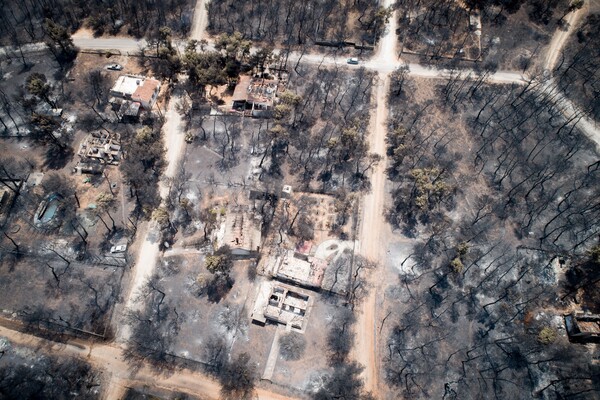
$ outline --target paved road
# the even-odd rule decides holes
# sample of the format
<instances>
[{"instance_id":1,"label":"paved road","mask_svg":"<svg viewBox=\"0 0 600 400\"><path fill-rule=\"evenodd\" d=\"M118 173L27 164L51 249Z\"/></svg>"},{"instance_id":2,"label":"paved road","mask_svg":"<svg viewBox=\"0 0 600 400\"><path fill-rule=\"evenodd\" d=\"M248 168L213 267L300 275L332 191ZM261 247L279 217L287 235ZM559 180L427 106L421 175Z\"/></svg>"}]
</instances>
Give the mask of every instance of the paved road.
<instances>
[{"instance_id":1,"label":"paved road","mask_svg":"<svg viewBox=\"0 0 600 400\"><path fill-rule=\"evenodd\" d=\"M147 45L147 42L143 39L139 40L131 38L109 38L77 37L73 39L75 46L76 46L83 50L118 50L122 52L127 52L134 54Z\"/></svg>"}]
</instances>

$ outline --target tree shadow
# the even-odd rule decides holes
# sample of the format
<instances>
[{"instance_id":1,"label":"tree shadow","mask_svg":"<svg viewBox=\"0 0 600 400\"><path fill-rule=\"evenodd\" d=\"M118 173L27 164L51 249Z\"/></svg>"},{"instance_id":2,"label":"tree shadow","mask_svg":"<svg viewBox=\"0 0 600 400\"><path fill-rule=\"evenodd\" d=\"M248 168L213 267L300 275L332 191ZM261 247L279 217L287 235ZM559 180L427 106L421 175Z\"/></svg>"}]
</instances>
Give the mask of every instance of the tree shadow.
<instances>
[{"instance_id":1,"label":"tree shadow","mask_svg":"<svg viewBox=\"0 0 600 400\"><path fill-rule=\"evenodd\" d=\"M216 274L207 287L206 292L209 302L214 303L219 303L229 292L232 288L235 282L235 280L228 275Z\"/></svg>"},{"instance_id":2,"label":"tree shadow","mask_svg":"<svg viewBox=\"0 0 600 400\"><path fill-rule=\"evenodd\" d=\"M35 65L35 63L27 62L24 64L22 64L22 66L20 70L18 72L19 75L22 74L29 72Z\"/></svg>"},{"instance_id":3,"label":"tree shadow","mask_svg":"<svg viewBox=\"0 0 600 400\"><path fill-rule=\"evenodd\" d=\"M73 159L74 153L73 149L69 146L62 148L58 146L52 145L48 145L45 155L44 166L49 169L55 170L59 170L64 168Z\"/></svg>"}]
</instances>

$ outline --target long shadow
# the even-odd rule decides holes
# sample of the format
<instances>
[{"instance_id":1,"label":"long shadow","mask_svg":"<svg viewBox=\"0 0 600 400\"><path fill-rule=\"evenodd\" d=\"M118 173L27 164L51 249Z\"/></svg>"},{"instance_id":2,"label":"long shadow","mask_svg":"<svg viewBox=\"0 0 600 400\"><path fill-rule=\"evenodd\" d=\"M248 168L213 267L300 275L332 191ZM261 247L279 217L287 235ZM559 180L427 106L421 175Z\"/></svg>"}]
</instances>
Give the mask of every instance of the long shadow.
<instances>
[{"instance_id":1,"label":"long shadow","mask_svg":"<svg viewBox=\"0 0 600 400\"><path fill-rule=\"evenodd\" d=\"M62 169L73 159L74 153L73 149L70 147L61 148L61 147L53 145L47 145L47 148L45 154L44 166L49 169L58 170Z\"/></svg>"},{"instance_id":2,"label":"long shadow","mask_svg":"<svg viewBox=\"0 0 600 400\"><path fill-rule=\"evenodd\" d=\"M27 62L24 64L22 64L22 67L18 72L19 75L29 72L35 65L35 63Z\"/></svg>"}]
</instances>

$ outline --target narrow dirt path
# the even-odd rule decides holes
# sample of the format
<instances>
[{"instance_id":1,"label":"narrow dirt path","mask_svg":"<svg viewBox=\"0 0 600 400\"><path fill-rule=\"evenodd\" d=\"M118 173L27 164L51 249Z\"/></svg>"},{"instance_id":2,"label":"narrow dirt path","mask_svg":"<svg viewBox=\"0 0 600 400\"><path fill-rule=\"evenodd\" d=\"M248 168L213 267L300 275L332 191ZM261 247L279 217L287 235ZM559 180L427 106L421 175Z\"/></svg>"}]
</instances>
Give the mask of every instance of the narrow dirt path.
<instances>
[{"instance_id":1,"label":"narrow dirt path","mask_svg":"<svg viewBox=\"0 0 600 400\"><path fill-rule=\"evenodd\" d=\"M168 164L164 173L164 177L171 178L175 176L182 157L185 151L185 124L181 115L176 110L176 104L182 100L182 94L176 90L172 94L167 107L167 112L165 116L165 123L163 127L164 135L163 134L164 145L166 149L166 159ZM163 179L160 186L160 194L164 200L168 194L168 187Z\"/></svg>"},{"instance_id":2,"label":"narrow dirt path","mask_svg":"<svg viewBox=\"0 0 600 400\"><path fill-rule=\"evenodd\" d=\"M387 63L396 66L399 64L398 44L396 32L397 28L397 20L398 18L397 11L394 11L391 16L387 25L385 33L381 39L380 44L373 58L381 64ZM385 0L383 6L387 8L392 6L394 2L393 0Z\"/></svg>"}]
</instances>

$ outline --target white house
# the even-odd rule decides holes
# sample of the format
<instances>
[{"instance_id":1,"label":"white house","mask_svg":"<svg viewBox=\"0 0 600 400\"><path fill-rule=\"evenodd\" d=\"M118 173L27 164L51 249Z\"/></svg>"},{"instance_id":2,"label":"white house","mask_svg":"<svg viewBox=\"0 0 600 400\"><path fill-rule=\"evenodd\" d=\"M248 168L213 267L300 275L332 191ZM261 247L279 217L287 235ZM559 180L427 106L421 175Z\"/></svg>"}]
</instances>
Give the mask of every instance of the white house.
<instances>
[{"instance_id":1,"label":"white house","mask_svg":"<svg viewBox=\"0 0 600 400\"><path fill-rule=\"evenodd\" d=\"M140 103L141 107L146 110L150 110L156 101L160 90L160 82L157 80L134 75L123 75L118 78L110 92L111 95L120 98Z\"/></svg>"}]
</instances>

